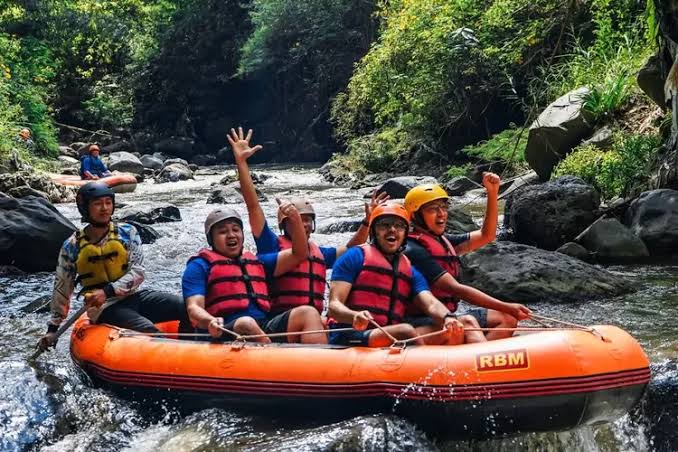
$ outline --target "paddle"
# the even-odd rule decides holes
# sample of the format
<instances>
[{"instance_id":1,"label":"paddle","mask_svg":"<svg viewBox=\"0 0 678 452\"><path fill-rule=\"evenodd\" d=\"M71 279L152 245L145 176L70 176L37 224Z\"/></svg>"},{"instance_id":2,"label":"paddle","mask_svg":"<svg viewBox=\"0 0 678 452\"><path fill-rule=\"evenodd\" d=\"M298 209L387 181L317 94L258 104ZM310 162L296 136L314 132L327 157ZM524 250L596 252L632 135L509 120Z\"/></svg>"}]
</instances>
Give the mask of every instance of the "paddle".
<instances>
[{"instance_id":1,"label":"paddle","mask_svg":"<svg viewBox=\"0 0 678 452\"><path fill-rule=\"evenodd\" d=\"M79 317L84 314L88 307L87 304L83 304L83 306L76 311L71 317L61 324L55 334L55 342ZM34 360L42 354L45 350L39 348L30 356L29 360Z\"/></svg>"}]
</instances>

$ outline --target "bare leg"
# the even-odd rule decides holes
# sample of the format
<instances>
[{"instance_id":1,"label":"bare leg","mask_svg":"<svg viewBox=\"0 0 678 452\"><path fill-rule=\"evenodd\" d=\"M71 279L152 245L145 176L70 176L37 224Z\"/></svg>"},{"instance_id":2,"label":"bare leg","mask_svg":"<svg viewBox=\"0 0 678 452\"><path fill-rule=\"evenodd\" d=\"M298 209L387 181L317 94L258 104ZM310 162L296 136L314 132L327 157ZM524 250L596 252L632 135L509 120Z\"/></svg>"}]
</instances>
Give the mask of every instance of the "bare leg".
<instances>
[{"instance_id":1,"label":"bare leg","mask_svg":"<svg viewBox=\"0 0 678 452\"><path fill-rule=\"evenodd\" d=\"M265 334L264 332L253 318L248 316L239 318L235 321L234 326L234 332L243 335L256 335ZM267 337L262 337L254 340L257 342L267 343L271 343L271 340Z\"/></svg>"},{"instance_id":2,"label":"bare leg","mask_svg":"<svg viewBox=\"0 0 678 452\"><path fill-rule=\"evenodd\" d=\"M310 331L317 330L323 330L325 329L319 312L312 306L299 306L290 311L287 328L288 332ZM288 342L293 343L300 342L306 344L327 344L328 338L326 333L312 333L314 334L296 335L291 335L287 337Z\"/></svg>"},{"instance_id":3,"label":"bare leg","mask_svg":"<svg viewBox=\"0 0 678 452\"><path fill-rule=\"evenodd\" d=\"M414 327L408 324L399 324L395 325L390 325L382 328L398 340L409 339L417 336L417 332ZM370 331L369 342L369 347L384 347L392 345L392 340L382 331L378 329L374 329ZM421 339L416 340L413 344L420 345L424 345L424 341Z\"/></svg>"},{"instance_id":4,"label":"bare leg","mask_svg":"<svg viewBox=\"0 0 678 452\"><path fill-rule=\"evenodd\" d=\"M474 343L485 342L488 340L483 333L479 331L465 331L464 333L465 343ZM464 328L480 328L479 324L476 318L470 315L464 315L460 316L458 320L463 324Z\"/></svg>"},{"instance_id":5,"label":"bare leg","mask_svg":"<svg viewBox=\"0 0 678 452\"><path fill-rule=\"evenodd\" d=\"M487 317L487 323L489 328L515 328L518 322L516 318L508 314L494 310L488 310ZM486 340L493 340L507 338L512 336L514 332L512 331L491 331L486 334Z\"/></svg>"},{"instance_id":6,"label":"bare leg","mask_svg":"<svg viewBox=\"0 0 678 452\"><path fill-rule=\"evenodd\" d=\"M422 339L426 345L458 345L464 343L464 333L458 335L449 337L446 333L440 333L440 334L432 336L427 337ZM422 335L438 331L440 331L440 327L433 325L426 325L422 326L416 327L416 335Z\"/></svg>"}]
</instances>

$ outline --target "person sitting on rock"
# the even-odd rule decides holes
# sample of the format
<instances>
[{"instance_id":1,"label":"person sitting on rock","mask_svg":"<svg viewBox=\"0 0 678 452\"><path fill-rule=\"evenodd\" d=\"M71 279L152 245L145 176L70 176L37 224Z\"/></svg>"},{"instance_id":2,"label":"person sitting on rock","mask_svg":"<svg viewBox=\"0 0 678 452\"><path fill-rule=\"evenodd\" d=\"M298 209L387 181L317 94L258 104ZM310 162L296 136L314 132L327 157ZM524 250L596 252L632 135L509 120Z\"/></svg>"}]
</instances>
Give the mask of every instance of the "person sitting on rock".
<instances>
[{"instance_id":1,"label":"person sitting on rock","mask_svg":"<svg viewBox=\"0 0 678 452\"><path fill-rule=\"evenodd\" d=\"M379 347L390 345L392 341L389 335L401 340L414 338L419 334L413 326L404 322L406 309L412 304L428 315L437 326L445 330L436 336L428 343L454 345L462 343L464 336L462 323L439 301L432 295L425 280L402 252L407 235L410 216L401 204L391 203L375 207L369 225L370 243L351 248L338 260L333 270L329 299L329 315L339 322L331 327L335 329L351 326L357 331L330 333L330 342L334 344ZM420 338L413 342L422 346L425 342Z\"/></svg>"},{"instance_id":2,"label":"person sitting on rock","mask_svg":"<svg viewBox=\"0 0 678 452\"><path fill-rule=\"evenodd\" d=\"M364 243L368 236L367 220L372 209L380 203L386 200L388 195L373 196L371 203L365 205L366 218L358 230L345 246L336 247L321 247L309 239L315 228L316 215L312 205L307 199L296 198L291 200L302 218L308 250L308 257L294 267L285 272L273 273L279 254L292 247L288 217L279 206L277 214L278 225L283 233L278 236L268 226L250 174L247 159L263 147L259 145L250 147L251 129L245 137L241 128L236 132L233 128L228 138L235 157L242 194L248 209L251 228L257 247L258 255L266 268L272 292L271 311L271 319L267 326L269 332L274 333L296 331L319 331L324 329L324 322L321 316L324 310L324 298L326 283L326 270L333 267L334 263L349 247ZM301 335L301 341L307 343L327 343L327 337L324 333ZM296 342L298 337L288 336L287 341Z\"/></svg>"},{"instance_id":3,"label":"person sitting on rock","mask_svg":"<svg viewBox=\"0 0 678 452\"><path fill-rule=\"evenodd\" d=\"M473 251L494 240L496 234L497 218L497 201L500 178L493 173L485 173L483 179L488 195L488 204L482 230L464 234L446 235L445 230L448 217L449 197L443 188L435 184L425 184L412 188L405 196L405 207L412 218L412 230L408 237L405 253L426 279L436 297L444 303L451 312L455 312L460 299L478 306L464 311L467 328L514 328L519 320L527 319L532 314L528 308L520 304L502 302L476 289L458 282L460 275L461 267L458 255ZM414 306L410 306L405 320L415 326L421 334L431 331L435 328L430 319ZM486 335L476 331L466 331L466 342L478 342L509 337L513 334L511 330L491 331Z\"/></svg>"},{"instance_id":4,"label":"person sitting on rock","mask_svg":"<svg viewBox=\"0 0 678 452\"><path fill-rule=\"evenodd\" d=\"M198 329L207 330L212 337L217 338L221 337L230 338L224 334L224 328L241 335L263 335L270 306L270 299L265 271L262 263L251 251L244 251L244 238L242 218L234 209L222 208L209 213L204 225L205 232L210 249L203 248L188 261L182 280L183 293L190 319ZM289 216L293 247L279 254L275 270L276 274L288 271L307 257L307 248L301 218L293 204L284 201L280 206ZM264 336L257 339L258 342L270 343L270 339Z\"/></svg>"},{"instance_id":5,"label":"person sitting on rock","mask_svg":"<svg viewBox=\"0 0 678 452\"><path fill-rule=\"evenodd\" d=\"M91 144L88 150L88 154L81 157L81 162L80 175L83 180L96 180L105 177L110 176L111 172L107 168L103 162L99 157L100 153L99 145Z\"/></svg>"},{"instance_id":6,"label":"person sitting on rock","mask_svg":"<svg viewBox=\"0 0 678 452\"><path fill-rule=\"evenodd\" d=\"M87 312L92 323L105 323L146 333L160 333L154 323L176 320L181 320L180 331L188 327L188 319L183 300L177 295L151 290L139 289L145 278L141 240L136 229L129 224L111 222L115 206L115 194L109 187L99 182L90 182L80 188L76 197L76 204L84 222L89 223L84 229L76 232L65 241L59 254L51 306L51 319L48 325L48 332L41 339L38 346L43 350L56 344L56 330L69 313L71 296L77 283L81 284L85 302L89 307Z\"/></svg>"}]
</instances>

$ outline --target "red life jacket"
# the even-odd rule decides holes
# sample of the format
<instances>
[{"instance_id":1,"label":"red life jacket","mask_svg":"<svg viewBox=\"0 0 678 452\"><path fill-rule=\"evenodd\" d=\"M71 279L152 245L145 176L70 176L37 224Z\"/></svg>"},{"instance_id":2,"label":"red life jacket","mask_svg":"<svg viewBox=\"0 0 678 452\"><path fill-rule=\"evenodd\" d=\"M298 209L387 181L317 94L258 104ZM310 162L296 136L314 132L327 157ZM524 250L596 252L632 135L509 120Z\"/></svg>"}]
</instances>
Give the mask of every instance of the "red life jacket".
<instances>
[{"instance_id":1,"label":"red life jacket","mask_svg":"<svg viewBox=\"0 0 678 452\"><path fill-rule=\"evenodd\" d=\"M254 301L264 313L270 311L270 301L264 266L252 252L244 251L238 259L228 258L216 252L206 249L201 249L196 257L201 257L208 262L210 268L207 281L207 293L205 299L205 308L208 313L214 316L224 316L247 309L250 301Z\"/></svg>"},{"instance_id":2,"label":"red life jacket","mask_svg":"<svg viewBox=\"0 0 678 452\"><path fill-rule=\"evenodd\" d=\"M319 312L323 312L323 306L326 282L326 266L324 258L318 245L313 242L309 241L309 257L292 270L275 278L273 292L272 310L276 312L283 312L299 306L310 305L314 306ZM280 251L292 248L292 241L284 236L278 236L278 242Z\"/></svg>"},{"instance_id":3,"label":"red life jacket","mask_svg":"<svg viewBox=\"0 0 678 452\"><path fill-rule=\"evenodd\" d=\"M346 303L349 308L357 311L368 310L379 325L383 326L401 323L405 314L406 306L410 304L410 297L412 289L412 267L408 258L403 254L397 254L393 262L389 262L374 245L364 244L360 246L364 253L363 267L353 284Z\"/></svg>"},{"instance_id":4,"label":"red life jacket","mask_svg":"<svg viewBox=\"0 0 678 452\"><path fill-rule=\"evenodd\" d=\"M416 242L426 249L437 264L456 279L459 278L461 270L459 259L452 245L447 238L443 235L437 237L425 231L415 229L415 231L409 234L408 238ZM459 299L448 288L438 288L432 286L431 291L435 297L448 307L451 313L457 310ZM419 316L424 314L413 305L408 308L407 315Z\"/></svg>"}]
</instances>

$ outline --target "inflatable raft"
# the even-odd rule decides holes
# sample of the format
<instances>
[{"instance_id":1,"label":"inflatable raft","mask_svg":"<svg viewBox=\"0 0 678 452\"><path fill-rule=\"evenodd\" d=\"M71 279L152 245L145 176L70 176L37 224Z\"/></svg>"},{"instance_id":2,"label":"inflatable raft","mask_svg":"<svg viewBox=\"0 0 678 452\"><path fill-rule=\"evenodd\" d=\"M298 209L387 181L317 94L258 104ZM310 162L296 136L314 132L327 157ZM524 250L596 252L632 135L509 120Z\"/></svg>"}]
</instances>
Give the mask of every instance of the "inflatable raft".
<instances>
[{"instance_id":1,"label":"inflatable raft","mask_svg":"<svg viewBox=\"0 0 678 452\"><path fill-rule=\"evenodd\" d=\"M132 192L136 189L137 183L137 179L133 174L125 173L118 173L110 176L98 179L97 182L101 182L107 185L117 193L125 193ZM60 185L73 186L79 187L89 182L93 182L90 180L84 180L79 177L81 176L65 175L51 175L52 181Z\"/></svg>"},{"instance_id":2,"label":"inflatable raft","mask_svg":"<svg viewBox=\"0 0 678 452\"><path fill-rule=\"evenodd\" d=\"M74 325L71 340L71 353L74 360L95 382L124 393L176 394L204 404L216 400L231 408L233 404L286 406L297 415L305 413L314 420L322 413L391 410L413 420L424 430L446 437L483 437L533 431L562 430L581 425L615 420L626 412L640 399L650 379L649 361L641 347L629 334L614 326L595 326L600 335L580 330L556 330L523 335L485 343L454 346L411 346L401 349L285 344L217 343L146 336L104 325L91 325L85 316Z\"/></svg>"}]
</instances>

